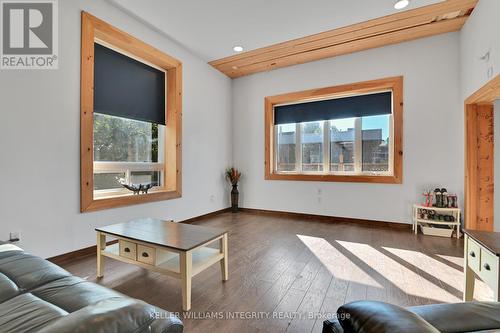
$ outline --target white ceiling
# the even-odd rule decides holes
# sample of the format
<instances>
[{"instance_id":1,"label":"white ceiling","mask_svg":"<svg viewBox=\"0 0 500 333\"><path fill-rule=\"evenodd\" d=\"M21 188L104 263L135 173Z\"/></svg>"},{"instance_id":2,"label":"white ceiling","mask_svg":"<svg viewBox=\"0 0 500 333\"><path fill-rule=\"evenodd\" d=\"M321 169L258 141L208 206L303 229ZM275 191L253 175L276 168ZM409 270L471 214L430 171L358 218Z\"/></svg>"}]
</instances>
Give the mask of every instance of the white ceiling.
<instances>
[{"instance_id":1,"label":"white ceiling","mask_svg":"<svg viewBox=\"0 0 500 333\"><path fill-rule=\"evenodd\" d=\"M398 12L393 7L395 0L140 0L109 0L110 2L154 27L186 47L207 61L218 59L235 54L232 49L234 45L242 45L246 51L356 23ZM412 0L406 10L440 2L442 0Z\"/></svg>"}]
</instances>

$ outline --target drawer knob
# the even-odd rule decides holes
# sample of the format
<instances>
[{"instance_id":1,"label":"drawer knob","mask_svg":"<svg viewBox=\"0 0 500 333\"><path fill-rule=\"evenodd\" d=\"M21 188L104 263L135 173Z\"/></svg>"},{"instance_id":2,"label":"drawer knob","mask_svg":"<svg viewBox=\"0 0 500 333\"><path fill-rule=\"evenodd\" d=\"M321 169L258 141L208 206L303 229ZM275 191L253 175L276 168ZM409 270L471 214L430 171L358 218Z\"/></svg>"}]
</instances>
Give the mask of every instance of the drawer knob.
<instances>
[{"instance_id":1,"label":"drawer knob","mask_svg":"<svg viewBox=\"0 0 500 333\"><path fill-rule=\"evenodd\" d=\"M149 256L147 252L143 252L142 255L142 256L148 258L146 257L150 257Z\"/></svg>"},{"instance_id":2,"label":"drawer knob","mask_svg":"<svg viewBox=\"0 0 500 333\"><path fill-rule=\"evenodd\" d=\"M125 252L129 253L130 251L130 250L127 246L124 250L124 252Z\"/></svg>"},{"instance_id":3,"label":"drawer knob","mask_svg":"<svg viewBox=\"0 0 500 333\"><path fill-rule=\"evenodd\" d=\"M476 257L475 252L474 251L470 251L469 255L474 258Z\"/></svg>"},{"instance_id":4,"label":"drawer knob","mask_svg":"<svg viewBox=\"0 0 500 333\"><path fill-rule=\"evenodd\" d=\"M485 270L486 270L490 271L491 269L490 265L487 263L486 262L483 266Z\"/></svg>"}]
</instances>

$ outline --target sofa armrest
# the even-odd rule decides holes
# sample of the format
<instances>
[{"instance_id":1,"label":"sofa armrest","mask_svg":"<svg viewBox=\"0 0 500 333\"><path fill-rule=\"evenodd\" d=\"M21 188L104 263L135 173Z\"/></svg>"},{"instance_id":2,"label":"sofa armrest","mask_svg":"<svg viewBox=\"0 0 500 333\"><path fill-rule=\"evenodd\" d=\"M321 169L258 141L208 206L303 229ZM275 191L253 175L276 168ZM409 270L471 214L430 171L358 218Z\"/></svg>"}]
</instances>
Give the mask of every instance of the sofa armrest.
<instances>
[{"instance_id":1,"label":"sofa armrest","mask_svg":"<svg viewBox=\"0 0 500 333\"><path fill-rule=\"evenodd\" d=\"M141 332L162 333L182 333L183 329L183 324L178 318L168 312L154 307L144 302L129 298L121 297L114 297L116 298L107 299L85 307L56 320L42 329L39 333L82 333L90 331L96 333L137 333Z\"/></svg>"},{"instance_id":2,"label":"sofa armrest","mask_svg":"<svg viewBox=\"0 0 500 333\"><path fill-rule=\"evenodd\" d=\"M343 305L337 310L338 319L345 333L405 333L409 332L416 333L439 333L439 331L418 315L401 307L381 302L369 301L358 301Z\"/></svg>"},{"instance_id":3,"label":"sofa armrest","mask_svg":"<svg viewBox=\"0 0 500 333\"><path fill-rule=\"evenodd\" d=\"M155 318L151 324L151 332L166 333L182 333L184 327L182 321L172 313L159 308L154 308L154 315L150 315Z\"/></svg>"}]
</instances>

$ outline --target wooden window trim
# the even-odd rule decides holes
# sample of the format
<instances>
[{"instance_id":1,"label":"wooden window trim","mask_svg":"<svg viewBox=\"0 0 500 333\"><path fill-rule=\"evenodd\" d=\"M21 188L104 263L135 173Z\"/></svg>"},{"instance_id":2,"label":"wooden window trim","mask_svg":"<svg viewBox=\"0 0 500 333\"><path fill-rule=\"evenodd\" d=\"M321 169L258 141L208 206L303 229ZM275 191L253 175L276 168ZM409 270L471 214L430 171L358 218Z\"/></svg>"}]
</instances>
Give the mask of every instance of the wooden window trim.
<instances>
[{"instance_id":1,"label":"wooden window trim","mask_svg":"<svg viewBox=\"0 0 500 333\"><path fill-rule=\"evenodd\" d=\"M182 179L181 166L182 157L181 153L182 121L182 63L178 60L97 18L86 12L82 11L81 50L81 170L81 212L85 212L156 201L182 197ZM165 184L161 189L153 189L149 194L135 195L126 195L102 198L94 198L93 181L94 168L93 163L93 119L94 55L94 44L95 40L100 40L163 69L167 74L167 85L166 90L167 102L166 107L165 162L164 170Z\"/></svg>"},{"instance_id":2,"label":"wooden window trim","mask_svg":"<svg viewBox=\"0 0 500 333\"><path fill-rule=\"evenodd\" d=\"M317 181L332 182L357 182L374 183L401 184L403 180L403 76L375 80L343 85L303 91L265 97L265 180ZM366 175L338 175L328 174L276 173L274 170L274 106L279 104L292 103L316 99L346 95L367 93L381 90L392 90L393 94L393 143L393 175L388 176Z\"/></svg>"}]
</instances>

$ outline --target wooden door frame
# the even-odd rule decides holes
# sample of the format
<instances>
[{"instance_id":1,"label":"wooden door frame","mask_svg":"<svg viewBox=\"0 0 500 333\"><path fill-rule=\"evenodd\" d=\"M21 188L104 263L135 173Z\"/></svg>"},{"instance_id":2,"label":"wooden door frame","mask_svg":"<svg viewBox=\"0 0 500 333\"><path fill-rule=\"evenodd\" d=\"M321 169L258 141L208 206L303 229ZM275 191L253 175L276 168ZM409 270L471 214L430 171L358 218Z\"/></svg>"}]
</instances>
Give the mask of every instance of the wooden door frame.
<instances>
[{"instance_id":1,"label":"wooden door frame","mask_svg":"<svg viewBox=\"0 0 500 333\"><path fill-rule=\"evenodd\" d=\"M478 224L479 208L480 180L478 176L479 160L477 159L479 148L477 141L479 134L477 128L477 117L478 111L485 110L492 110L495 100L500 98L500 76L499 74L465 100L464 110L465 118L465 156L464 202L464 227L468 229L479 229L484 228ZM486 231L493 231L493 222L488 227Z\"/></svg>"}]
</instances>

